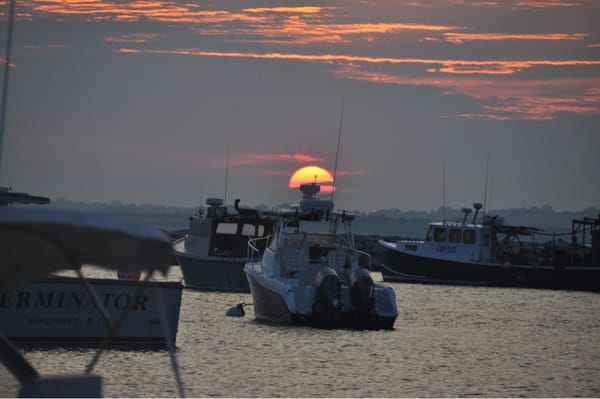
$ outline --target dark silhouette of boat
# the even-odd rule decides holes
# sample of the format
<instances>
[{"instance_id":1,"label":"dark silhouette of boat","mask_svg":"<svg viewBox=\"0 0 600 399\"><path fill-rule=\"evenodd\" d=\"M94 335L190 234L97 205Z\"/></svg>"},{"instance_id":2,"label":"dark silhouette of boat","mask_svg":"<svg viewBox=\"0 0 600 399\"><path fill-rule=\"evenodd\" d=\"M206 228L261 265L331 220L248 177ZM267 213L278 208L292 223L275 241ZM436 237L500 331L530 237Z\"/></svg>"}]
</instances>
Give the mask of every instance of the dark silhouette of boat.
<instances>
[{"instance_id":1,"label":"dark silhouette of boat","mask_svg":"<svg viewBox=\"0 0 600 399\"><path fill-rule=\"evenodd\" d=\"M425 240L401 240L396 242L378 241L381 258L381 271L384 281L489 286L518 287L593 291L600 292L600 218L573 219L569 242L563 239L563 235L547 233L533 227L508 225L498 216L484 216L482 223L476 223L481 204L474 204L475 211L471 222L466 221L472 208L465 208L462 222L431 222Z\"/></svg>"}]
</instances>

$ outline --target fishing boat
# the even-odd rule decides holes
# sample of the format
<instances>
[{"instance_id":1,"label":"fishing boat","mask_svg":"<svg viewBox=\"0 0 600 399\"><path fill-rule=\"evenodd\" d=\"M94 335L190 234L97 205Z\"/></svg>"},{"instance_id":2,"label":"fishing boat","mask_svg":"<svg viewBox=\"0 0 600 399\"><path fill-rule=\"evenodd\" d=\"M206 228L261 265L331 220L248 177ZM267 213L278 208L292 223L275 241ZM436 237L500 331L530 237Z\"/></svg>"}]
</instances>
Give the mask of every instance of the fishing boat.
<instances>
[{"instance_id":1,"label":"fishing boat","mask_svg":"<svg viewBox=\"0 0 600 399\"><path fill-rule=\"evenodd\" d=\"M397 310L395 292L391 287L374 282L369 271L371 255L356 249L351 226L354 215L345 211L334 211L333 201L316 198L321 187L316 183L300 185L303 197L299 205L280 212L274 232L270 237L254 238L249 241L249 258L244 268L250 287L256 320L276 324L306 325L325 328L392 329L397 316Z\"/></svg>"},{"instance_id":2,"label":"fishing boat","mask_svg":"<svg viewBox=\"0 0 600 399\"><path fill-rule=\"evenodd\" d=\"M244 208L239 206L240 199L235 200L235 212L230 212L220 198L209 198L205 201L207 205L206 214L202 208L194 215L190 217L190 223L189 232L184 236L174 241L172 245L173 252L181 268L185 286L194 289L210 291L248 292L250 288L243 271L247 257L248 239L259 237L266 237L272 234L274 220L272 214L249 208Z\"/></svg>"},{"instance_id":3,"label":"fishing boat","mask_svg":"<svg viewBox=\"0 0 600 399\"><path fill-rule=\"evenodd\" d=\"M477 217L482 205L476 202L472 208L463 208L463 219L456 222L431 222L424 240L401 240L394 242L379 240L381 259L381 271L384 281L397 282L432 283L487 286L519 287L593 291L600 291L600 218L586 218L572 221L571 243L566 242L557 233L547 233L536 228L525 226L516 226L505 224L503 218L486 216L478 224ZM472 220L467 219L475 208Z\"/></svg>"}]
</instances>

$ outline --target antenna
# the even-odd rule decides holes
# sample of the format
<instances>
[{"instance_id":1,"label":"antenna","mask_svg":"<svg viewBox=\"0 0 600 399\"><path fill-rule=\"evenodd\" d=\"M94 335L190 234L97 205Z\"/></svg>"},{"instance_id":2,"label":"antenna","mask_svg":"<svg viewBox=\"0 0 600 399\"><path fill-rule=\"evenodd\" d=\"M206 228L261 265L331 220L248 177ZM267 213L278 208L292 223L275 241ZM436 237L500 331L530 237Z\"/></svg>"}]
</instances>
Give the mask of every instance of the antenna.
<instances>
[{"instance_id":1,"label":"antenna","mask_svg":"<svg viewBox=\"0 0 600 399\"><path fill-rule=\"evenodd\" d=\"M334 196L336 180L337 168L339 153L339 152L341 137L343 119L344 109L344 100L342 100L341 116L340 119L338 135L336 154L335 162L334 167L333 180L331 196L331 201L333 201L333 196Z\"/></svg>"},{"instance_id":2,"label":"antenna","mask_svg":"<svg viewBox=\"0 0 600 399\"><path fill-rule=\"evenodd\" d=\"M442 220L444 224L446 221L446 175L445 162L443 162L443 216Z\"/></svg>"},{"instance_id":3,"label":"antenna","mask_svg":"<svg viewBox=\"0 0 600 399\"><path fill-rule=\"evenodd\" d=\"M486 169L485 183L484 194L483 210L482 214L485 221L486 204L487 198L488 173L489 167L489 161L490 155L489 150L487 154Z\"/></svg>"},{"instance_id":4,"label":"antenna","mask_svg":"<svg viewBox=\"0 0 600 399\"><path fill-rule=\"evenodd\" d=\"M227 198L228 178L228 174L229 154L229 146L227 143L226 152L226 163L225 180L225 184L224 201L224 205L227 206Z\"/></svg>"},{"instance_id":5,"label":"antenna","mask_svg":"<svg viewBox=\"0 0 600 399\"><path fill-rule=\"evenodd\" d=\"M488 199L487 204L488 202L488 206L491 210L492 198L493 188L494 184L495 170L492 166L491 175L491 177L489 193Z\"/></svg>"},{"instance_id":6,"label":"antenna","mask_svg":"<svg viewBox=\"0 0 600 399\"><path fill-rule=\"evenodd\" d=\"M3 144L5 120L8 93L9 75L11 59L12 37L15 8L15 0L11 0L10 5L8 19L8 26L6 50L6 54L4 60L5 64L2 97L2 103L0 113L0 180L2 176L2 160Z\"/></svg>"}]
</instances>

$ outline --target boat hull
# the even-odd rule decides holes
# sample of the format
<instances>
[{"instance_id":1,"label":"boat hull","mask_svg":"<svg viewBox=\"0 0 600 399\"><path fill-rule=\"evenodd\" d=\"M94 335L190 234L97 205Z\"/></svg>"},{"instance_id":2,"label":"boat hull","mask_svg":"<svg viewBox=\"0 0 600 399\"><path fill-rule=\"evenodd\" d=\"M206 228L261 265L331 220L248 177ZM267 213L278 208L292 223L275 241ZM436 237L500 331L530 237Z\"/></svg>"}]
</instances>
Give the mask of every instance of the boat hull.
<instances>
[{"instance_id":1,"label":"boat hull","mask_svg":"<svg viewBox=\"0 0 600 399\"><path fill-rule=\"evenodd\" d=\"M384 281L438 284L492 286L593 291L600 292L600 266L567 267L484 263L475 263L452 261L415 255L396 250L391 243L380 243L381 255L381 271Z\"/></svg>"},{"instance_id":2,"label":"boat hull","mask_svg":"<svg viewBox=\"0 0 600 399\"><path fill-rule=\"evenodd\" d=\"M17 289L0 293L0 333L15 343L38 344L100 344L106 340L108 329L106 323L80 279L71 277L54 277L35 281ZM182 291L183 287L179 282L136 281L87 278L113 322L132 304L133 308L128 314L123 323L110 343L117 344L166 345L168 339L174 344L176 340ZM166 325L162 325L160 306L164 306ZM135 303L136 292L141 285L145 285L141 295Z\"/></svg>"},{"instance_id":3,"label":"boat hull","mask_svg":"<svg viewBox=\"0 0 600 399\"><path fill-rule=\"evenodd\" d=\"M388 315L381 315L376 313L360 314L354 311L342 311L337 318L324 317L320 314L310 311L304 313L297 310L296 303L302 301L294 295L294 289L277 280L267 278L246 267L246 274L252 294L255 317L257 321L277 325L288 325L307 326L321 328L345 328L363 330L393 329L397 314L394 295L392 299L394 303L390 307ZM349 298L349 292L346 292L345 296Z\"/></svg>"},{"instance_id":4,"label":"boat hull","mask_svg":"<svg viewBox=\"0 0 600 399\"><path fill-rule=\"evenodd\" d=\"M210 256L197 256L176 252L175 255L180 266L182 273L185 287L205 291L249 292L250 288L243 270L246 258L230 258Z\"/></svg>"}]
</instances>

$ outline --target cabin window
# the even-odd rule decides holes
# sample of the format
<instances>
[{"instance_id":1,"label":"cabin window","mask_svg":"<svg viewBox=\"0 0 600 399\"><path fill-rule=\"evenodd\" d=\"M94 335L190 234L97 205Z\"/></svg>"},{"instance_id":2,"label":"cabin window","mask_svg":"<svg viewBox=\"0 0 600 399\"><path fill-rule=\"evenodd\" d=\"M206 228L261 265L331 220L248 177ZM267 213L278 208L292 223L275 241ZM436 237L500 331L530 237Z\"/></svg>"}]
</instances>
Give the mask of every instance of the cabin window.
<instances>
[{"instance_id":1,"label":"cabin window","mask_svg":"<svg viewBox=\"0 0 600 399\"><path fill-rule=\"evenodd\" d=\"M461 230L457 229L451 229L449 232L449 242L454 243L460 243L462 234Z\"/></svg>"},{"instance_id":2,"label":"cabin window","mask_svg":"<svg viewBox=\"0 0 600 399\"><path fill-rule=\"evenodd\" d=\"M434 233L434 240L437 242L445 242L446 240L446 229L442 228L435 228Z\"/></svg>"},{"instance_id":3,"label":"cabin window","mask_svg":"<svg viewBox=\"0 0 600 399\"><path fill-rule=\"evenodd\" d=\"M428 230L425 241L432 241L433 237L433 229L431 226Z\"/></svg>"},{"instance_id":4,"label":"cabin window","mask_svg":"<svg viewBox=\"0 0 600 399\"><path fill-rule=\"evenodd\" d=\"M242 230L241 235L246 236L254 236L255 234L255 226L251 224L244 224L242 228Z\"/></svg>"},{"instance_id":5,"label":"cabin window","mask_svg":"<svg viewBox=\"0 0 600 399\"><path fill-rule=\"evenodd\" d=\"M237 224L229 223L221 223L217 226L216 233L221 234L226 234L235 235L237 232Z\"/></svg>"},{"instance_id":6,"label":"cabin window","mask_svg":"<svg viewBox=\"0 0 600 399\"><path fill-rule=\"evenodd\" d=\"M488 246L490 243L490 235L489 233L485 233L483 236L483 244L484 246Z\"/></svg>"},{"instance_id":7,"label":"cabin window","mask_svg":"<svg viewBox=\"0 0 600 399\"><path fill-rule=\"evenodd\" d=\"M474 230L464 230L463 235L463 243L466 244L471 244L475 243L475 240L476 234Z\"/></svg>"}]
</instances>

